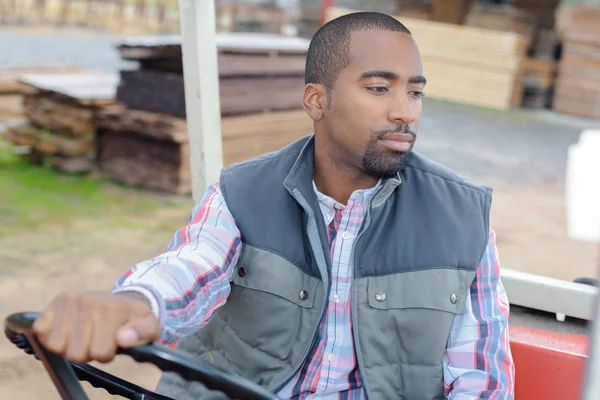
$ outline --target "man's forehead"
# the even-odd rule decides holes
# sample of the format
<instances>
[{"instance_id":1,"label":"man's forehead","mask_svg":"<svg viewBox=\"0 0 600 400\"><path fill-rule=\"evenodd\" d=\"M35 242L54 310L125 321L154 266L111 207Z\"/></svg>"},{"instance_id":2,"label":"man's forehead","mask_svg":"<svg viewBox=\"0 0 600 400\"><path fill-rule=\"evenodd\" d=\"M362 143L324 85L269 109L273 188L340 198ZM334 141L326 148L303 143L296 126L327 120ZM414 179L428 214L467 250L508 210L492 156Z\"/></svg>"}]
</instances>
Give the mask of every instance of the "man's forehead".
<instances>
[{"instance_id":1,"label":"man's forehead","mask_svg":"<svg viewBox=\"0 0 600 400\"><path fill-rule=\"evenodd\" d=\"M351 53L351 63L358 67L369 69L375 68L390 67L415 69L414 73L422 71L421 60L418 48L411 35L402 32L375 30L354 31L351 35L349 50Z\"/></svg>"}]
</instances>

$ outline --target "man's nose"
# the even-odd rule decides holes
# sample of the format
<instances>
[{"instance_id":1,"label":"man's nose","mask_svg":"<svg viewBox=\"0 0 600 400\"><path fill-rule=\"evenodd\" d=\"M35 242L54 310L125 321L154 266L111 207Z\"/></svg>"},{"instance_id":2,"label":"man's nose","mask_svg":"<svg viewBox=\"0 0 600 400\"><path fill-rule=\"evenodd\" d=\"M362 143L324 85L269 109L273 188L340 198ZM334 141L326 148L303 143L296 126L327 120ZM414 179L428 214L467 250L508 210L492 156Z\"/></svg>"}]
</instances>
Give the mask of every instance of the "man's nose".
<instances>
[{"instance_id":1,"label":"man's nose","mask_svg":"<svg viewBox=\"0 0 600 400\"><path fill-rule=\"evenodd\" d=\"M415 114L412 108L409 97L408 93L399 93L394 99L389 111L388 118L391 122L408 124L414 122L415 118Z\"/></svg>"}]
</instances>

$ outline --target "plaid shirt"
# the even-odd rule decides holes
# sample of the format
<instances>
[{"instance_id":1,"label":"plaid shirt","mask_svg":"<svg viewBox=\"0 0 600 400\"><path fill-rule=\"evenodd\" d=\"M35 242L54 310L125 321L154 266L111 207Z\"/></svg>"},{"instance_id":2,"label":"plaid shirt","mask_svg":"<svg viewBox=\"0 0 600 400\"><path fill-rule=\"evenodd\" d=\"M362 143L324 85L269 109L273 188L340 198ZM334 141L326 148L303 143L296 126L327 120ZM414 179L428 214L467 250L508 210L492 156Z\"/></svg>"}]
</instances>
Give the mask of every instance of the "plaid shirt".
<instances>
[{"instance_id":1,"label":"plaid shirt","mask_svg":"<svg viewBox=\"0 0 600 400\"><path fill-rule=\"evenodd\" d=\"M133 266L116 282L114 292L133 290L147 295L163 328L161 342L171 343L200 329L207 324L213 314L225 301L230 292L230 280L241 249L241 236L223 198L218 183L208 189L199 205L194 208L189 224L174 235L168 249L164 254ZM316 191L323 216L328 227L328 238L332 263L332 286L327 311L319 327L315 343L297 374L277 393L282 399L366 399L357 365L352 332L351 303L353 245L365 215L365 204L376 192L380 185L371 189L354 191L346 206ZM514 399L514 366L509 346L508 325L509 304L500 279L500 267L494 235L491 231L489 244L478 268L467 302L467 312L455 317L442 364L446 397L453 400L482 399Z\"/></svg>"}]
</instances>

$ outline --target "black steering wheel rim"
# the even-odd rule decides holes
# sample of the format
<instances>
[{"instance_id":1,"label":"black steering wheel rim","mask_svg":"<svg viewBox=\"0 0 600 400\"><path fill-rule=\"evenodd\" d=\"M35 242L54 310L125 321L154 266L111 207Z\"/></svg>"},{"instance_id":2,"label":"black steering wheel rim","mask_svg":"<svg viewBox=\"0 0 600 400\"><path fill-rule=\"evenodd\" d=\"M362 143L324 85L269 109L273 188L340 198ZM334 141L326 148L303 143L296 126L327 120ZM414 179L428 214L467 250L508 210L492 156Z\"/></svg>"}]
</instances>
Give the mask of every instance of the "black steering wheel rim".
<instances>
[{"instance_id":1,"label":"black steering wheel rim","mask_svg":"<svg viewBox=\"0 0 600 400\"><path fill-rule=\"evenodd\" d=\"M11 342L29 354L33 355L42 362L60 394L64 400L88 400L79 380L87 381L94 387L101 388L112 394L131 399L160 400L172 400L170 398L148 390L103 371L88 364L70 362L66 359L50 352L42 346L33 333L32 326L39 314L35 312L22 312L9 315L5 320L5 334ZM125 349L118 349L118 354L124 354L141 363L145 362L153 364L164 372L174 372L186 380L199 382L211 390L219 391L231 398L243 400L274 400L278 399L273 393L246 379L223 372L184 353L161 345L149 344Z\"/></svg>"}]
</instances>

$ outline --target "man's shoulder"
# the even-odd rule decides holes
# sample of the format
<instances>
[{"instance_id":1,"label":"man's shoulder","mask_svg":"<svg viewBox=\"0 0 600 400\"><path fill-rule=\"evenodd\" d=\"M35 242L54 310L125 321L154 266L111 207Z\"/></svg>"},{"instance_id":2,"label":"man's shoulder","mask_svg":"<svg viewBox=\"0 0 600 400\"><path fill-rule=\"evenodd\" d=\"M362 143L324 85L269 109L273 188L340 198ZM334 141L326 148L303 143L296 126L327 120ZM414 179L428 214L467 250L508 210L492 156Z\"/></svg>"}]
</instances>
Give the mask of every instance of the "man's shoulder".
<instances>
[{"instance_id":1,"label":"man's shoulder","mask_svg":"<svg viewBox=\"0 0 600 400\"><path fill-rule=\"evenodd\" d=\"M265 153L255 157L243 161L232 163L221 170L221 175L228 175L242 173L246 171L250 172L258 170L267 172L276 165L290 164L291 167L300 154L304 145L309 138L308 136L296 140L277 150ZM278 171L272 170L273 173Z\"/></svg>"},{"instance_id":2,"label":"man's shoulder","mask_svg":"<svg viewBox=\"0 0 600 400\"><path fill-rule=\"evenodd\" d=\"M490 192L492 187L472 181L440 163L429 158L419 152L413 151L410 156L405 167L417 172L431 175L445 181L484 192Z\"/></svg>"}]
</instances>

